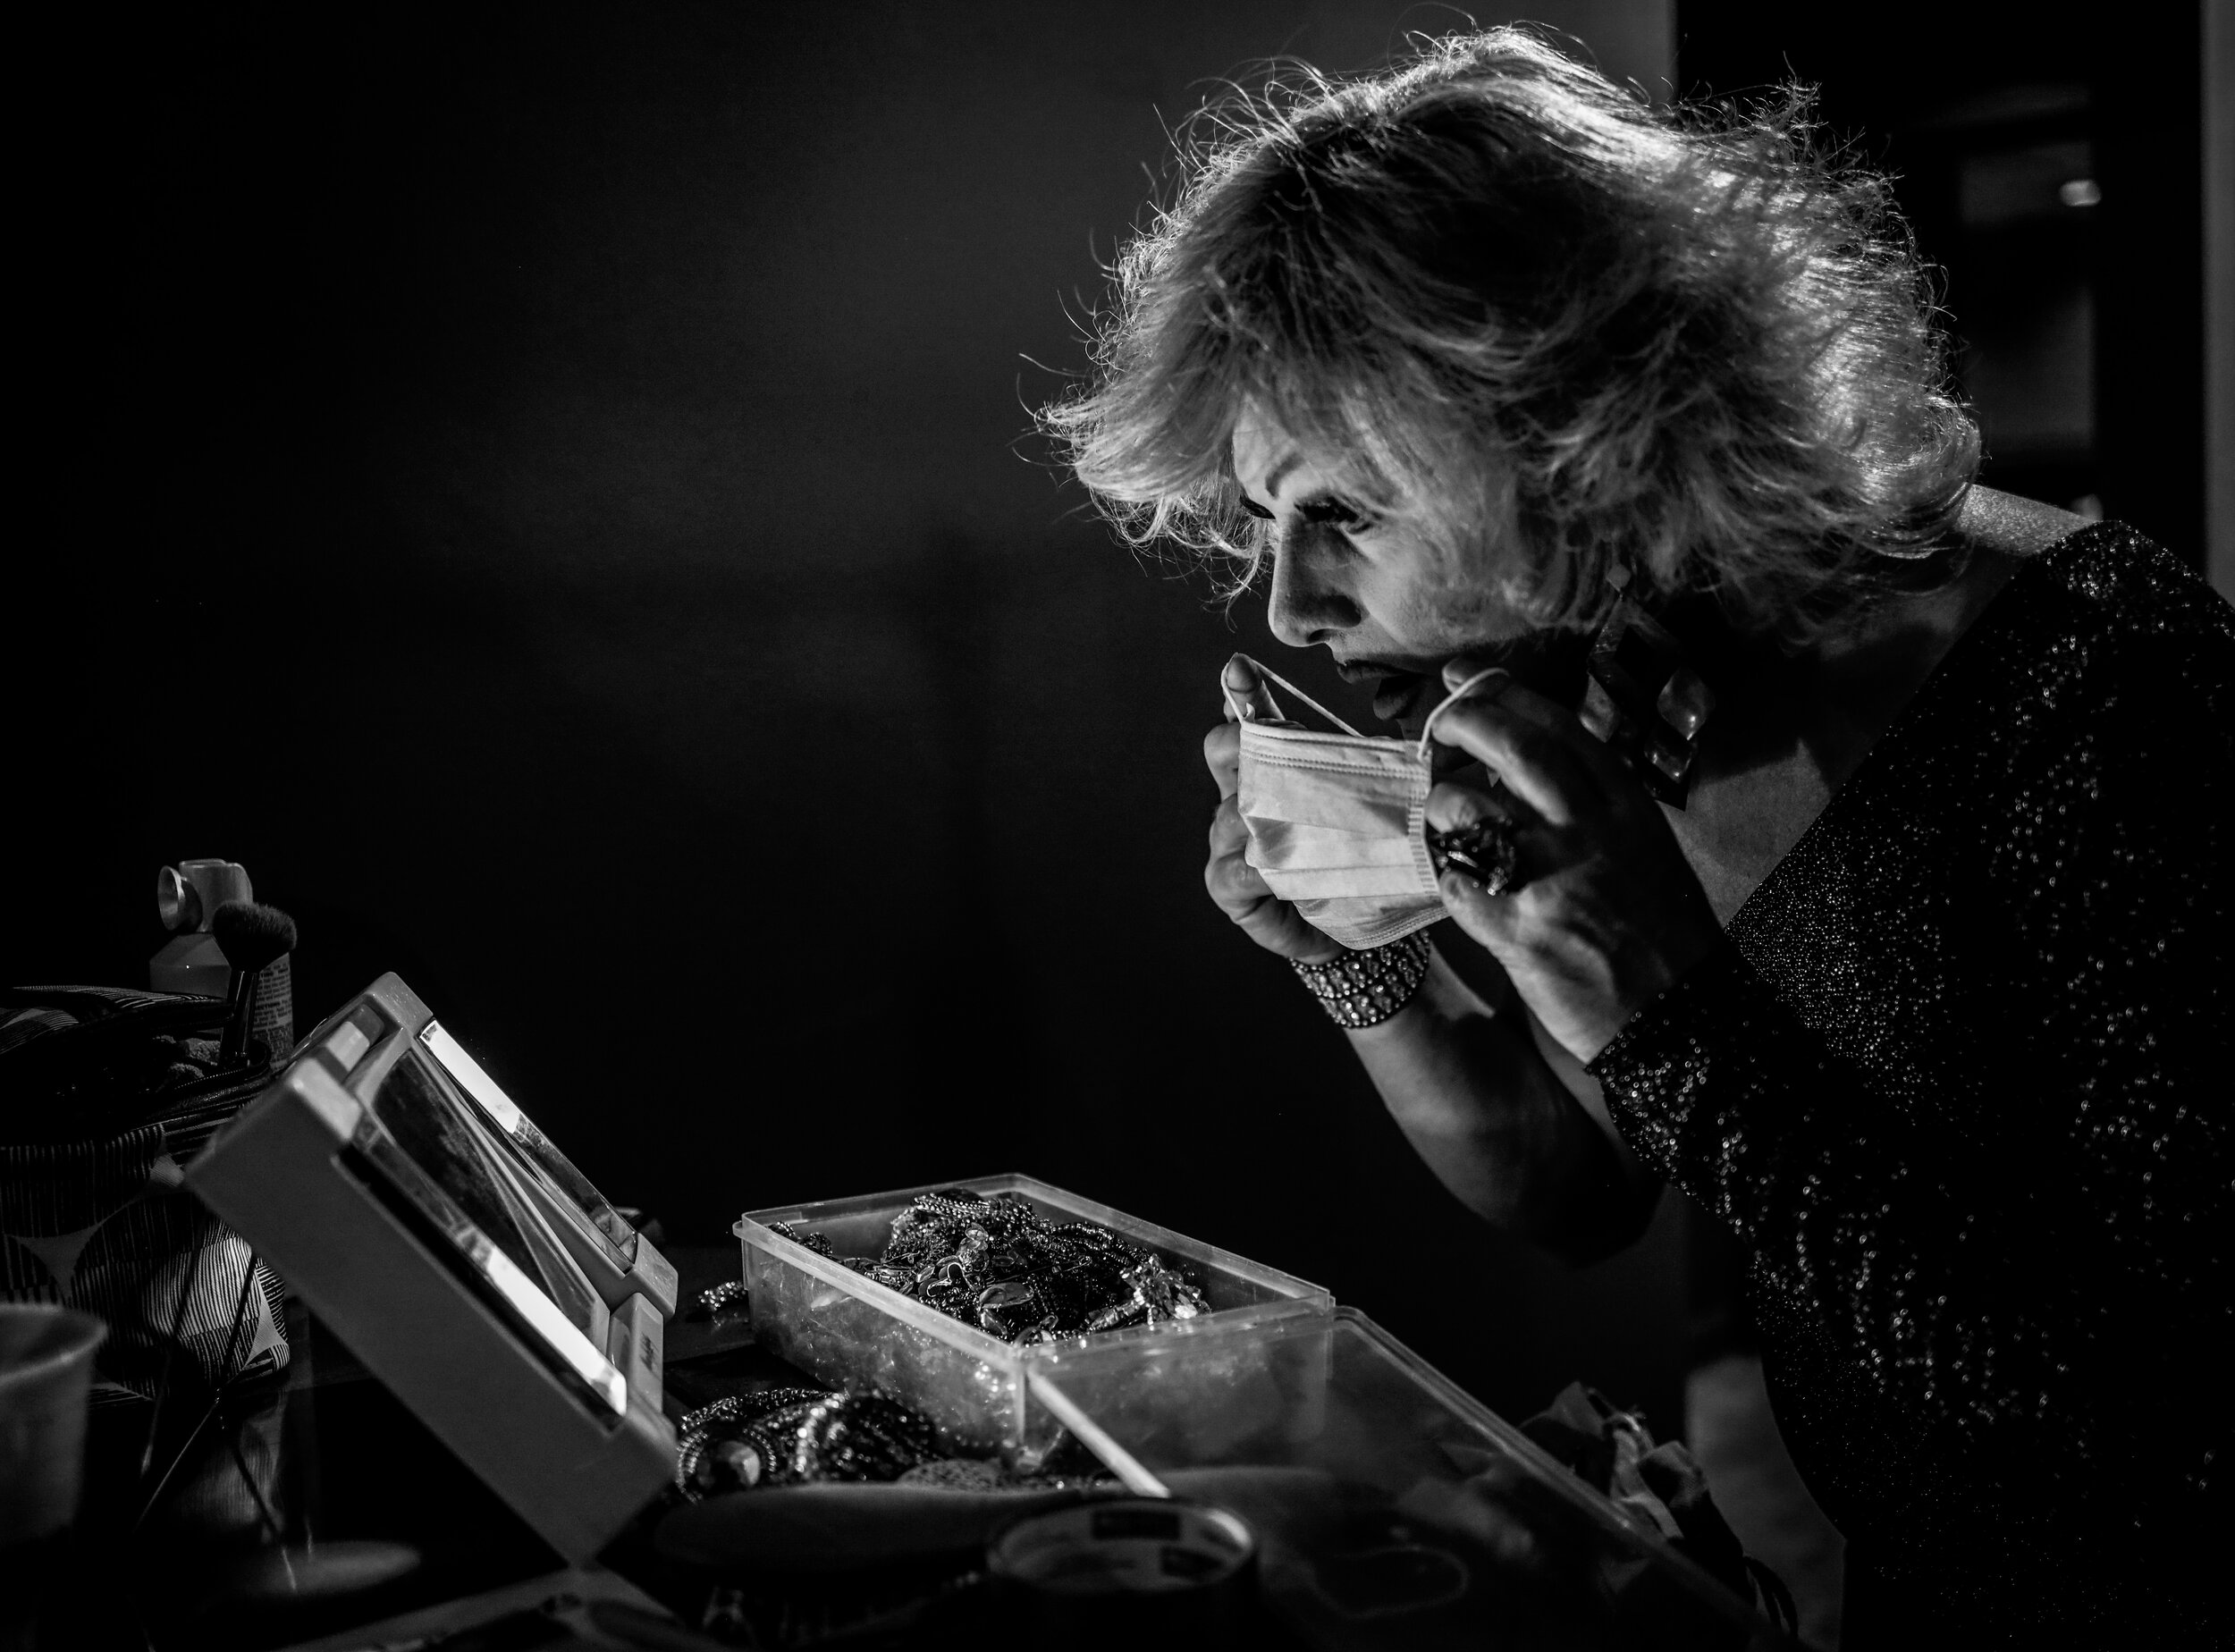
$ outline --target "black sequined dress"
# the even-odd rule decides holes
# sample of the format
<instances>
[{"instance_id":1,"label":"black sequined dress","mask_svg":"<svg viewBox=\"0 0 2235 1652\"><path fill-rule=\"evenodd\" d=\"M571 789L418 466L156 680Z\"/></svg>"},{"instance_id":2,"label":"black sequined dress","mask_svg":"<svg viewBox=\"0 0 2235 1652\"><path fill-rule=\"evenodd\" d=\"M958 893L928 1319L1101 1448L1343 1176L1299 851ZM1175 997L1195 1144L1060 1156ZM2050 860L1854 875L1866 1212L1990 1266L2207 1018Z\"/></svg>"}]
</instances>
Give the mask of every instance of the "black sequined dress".
<instances>
[{"instance_id":1,"label":"black sequined dress","mask_svg":"<svg viewBox=\"0 0 2235 1652\"><path fill-rule=\"evenodd\" d=\"M2030 560L2001 592L1730 925L1725 948L1631 1022L1593 1065L1620 1130L1643 1160L1716 1216L1739 1240L1780 1426L1806 1480L1850 1542L1847 1644L2189 1645L2223 1631L2234 1565L2224 1488L2229 1412L2231 1047L2235 985L2235 610L2130 528L2106 523L2078 532Z\"/></svg>"}]
</instances>

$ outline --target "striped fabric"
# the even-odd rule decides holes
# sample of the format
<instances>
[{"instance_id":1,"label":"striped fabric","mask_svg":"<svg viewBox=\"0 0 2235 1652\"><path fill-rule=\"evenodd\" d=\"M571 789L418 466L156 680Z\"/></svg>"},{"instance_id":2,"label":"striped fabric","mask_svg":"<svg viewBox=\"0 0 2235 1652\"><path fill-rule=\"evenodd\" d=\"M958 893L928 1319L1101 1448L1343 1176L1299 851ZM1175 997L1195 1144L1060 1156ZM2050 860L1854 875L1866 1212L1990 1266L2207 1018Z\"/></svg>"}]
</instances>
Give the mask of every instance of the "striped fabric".
<instances>
[{"instance_id":1,"label":"striped fabric","mask_svg":"<svg viewBox=\"0 0 2235 1652\"><path fill-rule=\"evenodd\" d=\"M181 1168L220 1125L269 1082L260 1070L186 1086L162 1116L99 1140L0 1145L0 1301L61 1302L100 1316L111 1331L97 1357L97 1375L145 1395L159 1383L174 1326L180 1356L202 1379L208 1384L283 1367L287 1359L279 1283L240 1240L181 1188ZM0 1018L0 1082L4 1082L7 1049L55 1028L57 1011L45 1007ZM119 992L114 998L122 1014L157 995ZM24 1023L35 1017L38 1030L25 1036ZM62 1025L80 1018L60 1011Z\"/></svg>"}]
</instances>

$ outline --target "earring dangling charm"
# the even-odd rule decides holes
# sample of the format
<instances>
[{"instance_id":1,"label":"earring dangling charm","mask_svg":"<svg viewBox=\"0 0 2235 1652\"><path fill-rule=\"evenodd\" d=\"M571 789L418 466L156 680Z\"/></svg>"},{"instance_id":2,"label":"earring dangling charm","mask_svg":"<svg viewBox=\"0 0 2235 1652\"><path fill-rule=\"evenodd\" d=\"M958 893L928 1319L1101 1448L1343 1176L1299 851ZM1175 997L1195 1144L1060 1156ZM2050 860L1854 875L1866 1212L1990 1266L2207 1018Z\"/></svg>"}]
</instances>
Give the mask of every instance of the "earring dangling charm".
<instances>
[{"instance_id":1,"label":"earring dangling charm","mask_svg":"<svg viewBox=\"0 0 2235 1652\"><path fill-rule=\"evenodd\" d=\"M1587 685L1579 716L1589 731L1620 754L1655 800L1682 810L1688 795L1699 736L1717 704L1714 691L1689 664L1676 638L1627 594L1629 570L1617 569L1607 578L1620 594L1593 638L1586 663Z\"/></svg>"}]
</instances>

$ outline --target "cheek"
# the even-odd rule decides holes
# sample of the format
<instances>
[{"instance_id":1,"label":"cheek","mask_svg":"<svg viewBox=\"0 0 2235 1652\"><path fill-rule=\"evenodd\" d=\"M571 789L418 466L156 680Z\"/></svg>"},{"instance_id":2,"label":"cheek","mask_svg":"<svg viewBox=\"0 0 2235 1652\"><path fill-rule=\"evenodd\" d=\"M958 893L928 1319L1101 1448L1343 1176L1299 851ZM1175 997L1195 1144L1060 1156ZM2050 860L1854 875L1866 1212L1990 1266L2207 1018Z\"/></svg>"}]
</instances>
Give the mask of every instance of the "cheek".
<instances>
[{"instance_id":1,"label":"cheek","mask_svg":"<svg viewBox=\"0 0 2235 1652\"><path fill-rule=\"evenodd\" d=\"M1500 582L1473 560L1421 544L1384 569L1369 601L1369 610L1408 652L1426 654L1455 651L1469 644L1501 640L1529 628L1499 592Z\"/></svg>"}]
</instances>

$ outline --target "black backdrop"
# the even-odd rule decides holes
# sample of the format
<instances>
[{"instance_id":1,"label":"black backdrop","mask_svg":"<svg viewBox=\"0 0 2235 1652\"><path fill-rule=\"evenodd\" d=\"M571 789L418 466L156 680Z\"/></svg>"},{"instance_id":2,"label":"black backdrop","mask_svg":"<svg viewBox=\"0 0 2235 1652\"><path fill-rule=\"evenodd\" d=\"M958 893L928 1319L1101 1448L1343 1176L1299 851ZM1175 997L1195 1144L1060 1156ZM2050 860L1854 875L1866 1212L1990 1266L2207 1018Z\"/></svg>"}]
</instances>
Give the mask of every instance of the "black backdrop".
<instances>
[{"instance_id":1,"label":"black backdrop","mask_svg":"<svg viewBox=\"0 0 2235 1652\"><path fill-rule=\"evenodd\" d=\"M1288 972L1251 948L1202 898L1202 835L1214 796L1198 756L1227 653L1272 647L1257 618L1117 548L1029 438L1029 409L1084 363L1076 322L1207 80L1277 51L1357 67L1450 11L1389 4L957 4L802 8L720 4L176 16L153 30L88 21L31 52L52 110L32 165L30 336L39 362L9 603L11 909L0 978L145 982L156 868L201 854L237 859L299 922L299 1012L312 1018L388 967L403 974L606 1191L705 1241L746 1208L1016 1167L1327 1284L1499 1405L1526 1411L1579 1373L1674 1419L1674 1268L1664 1248L1577 1277L1480 1230L1419 1166ZM1625 75L1666 72L1664 9L1625 1L1547 8Z\"/></svg>"},{"instance_id":2,"label":"black backdrop","mask_svg":"<svg viewBox=\"0 0 2235 1652\"><path fill-rule=\"evenodd\" d=\"M1193 584L1116 549L1028 436L1028 409L1084 363L1075 319L1208 79L1284 50L1337 69L1374 62L1403 27L1449 27L1446 7L1297 0L916 4L544 7L460 16L387 9L85 21L23 40L18 71L38 98L18 155L19 499L5 581L7 914L0 979L145 982L156 868L193 855L237 858L300 923L298 1013L312 1019L385 968L401 972L608 1193L708 1242L742 1209L1016 1167L1327 1284L1503 1410L1525 1412L1578 1375L1674 1426L1680 1306L1669 1211L1638 1251L1576 1274L1481 1230L1418 1165L1311 1002L1202 898L1202 833L1213 796L1197 753L1227 653L1273 649L1252 605L1227 618ZM1672 20L1654 0L1538 6L1641 80L1667 74Z\"/></svg>"},{"instance_id":3,"label":"black backdrop","mask_svg":"<svg viewBox=\"0 0 2235 1652\"><path fill-rule=\"evenodd\" d=\"M1934 266L1961 380L1985 434L1985 481L2062 506L2086 495L2201 569L2205 560L2204 344L2200 7L2192 0L2132 0L2113 13L2071 18L2004 0L1951 6L1937 0L1872 0L1868 5L1783 7L1773 21L1731 0L1688 0L1679 7L1679 57L1686 92L1737 93L1793 75L1821 88L1817 111L1828 135L1893 179L1895 196ZM2086 181L2096 199L2061 202L2057 185Z\"/></svg>"}]
</instances>

